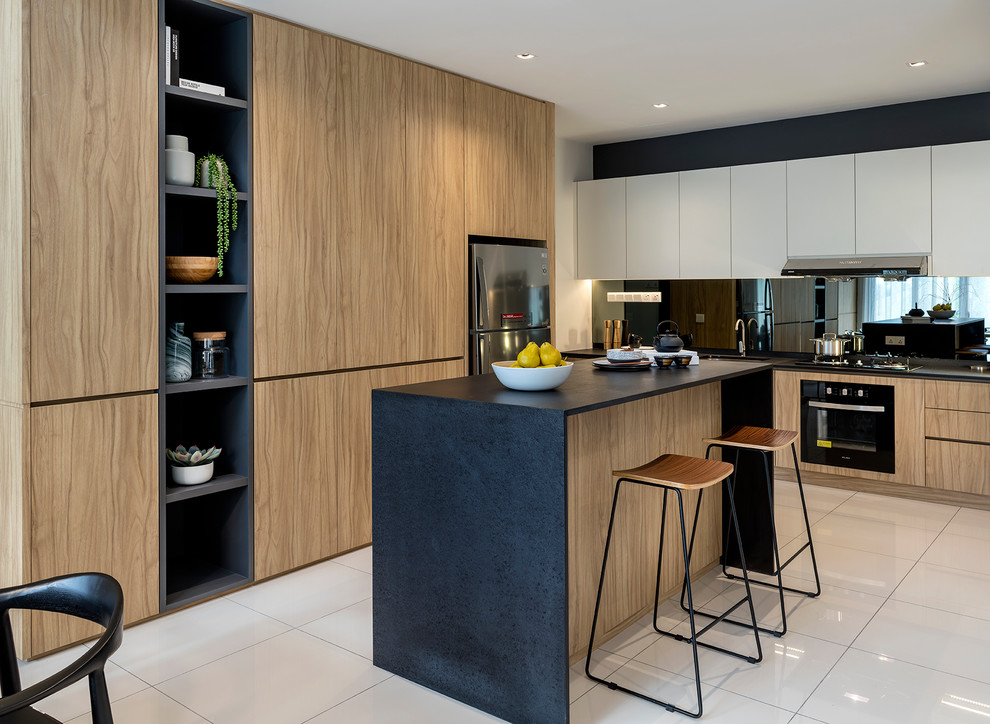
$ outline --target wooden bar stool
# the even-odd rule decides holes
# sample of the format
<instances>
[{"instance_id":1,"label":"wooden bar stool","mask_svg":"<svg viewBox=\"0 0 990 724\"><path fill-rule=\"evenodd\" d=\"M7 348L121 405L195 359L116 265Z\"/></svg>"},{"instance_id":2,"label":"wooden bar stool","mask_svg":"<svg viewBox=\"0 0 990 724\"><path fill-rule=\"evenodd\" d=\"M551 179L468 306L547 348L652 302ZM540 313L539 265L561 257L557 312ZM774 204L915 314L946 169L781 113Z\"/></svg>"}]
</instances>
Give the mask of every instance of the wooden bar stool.
<instances>
[{"instance_id":1,"label":"wooden bar stool","mask_svg":"<svg viewBox=\"0 0 990 724\"><path fill-rule=\"evenodd\" d=\"M616 481L585 668L588 677L613 689L618 689L655 703L670 711L698 718L702 716L702 699L698 652L698 645L755 663L762 661L762 650L742 545L731 480L733 466L726 462L669 454L665 454L649 463L633 469L613 471ZM698 707L695 713L595 676L590 672L591 661L619 495L623 482L663 489L653 628L657 633L692 644ZM746 587L746 596L732 606L699 632L696 628L690 578L690 554L687 542L682 491L698 491L699 510L703 491L727 478L731 516L739 546L743 579ZM660 590L660 583L667 504L667 493L672 490L676 494L680 521L684 574L683 588L686 592L691 635L688 639L682 635L660 630L657 624ZM755 657L699 641L697 639L743 604L748 603L758 653Z\"/></svg>"},{"instance_id":2,"label":"wooden bar stool","mask_svg":"<svg viewBox=\"0 0 990 724\"><path fill-rule=\"evenodd\" d=\"M739 454L741 450L751 450L762 454L770 511L771 532L775 570L770 574L777 577L777 585L756 580L750 583L777 588L779 597L782 621L780 630L761 628L760 630L780 637L787 631L784 591L799 593L816 598L822 591L813 544L805 497L799 469L795 443L797 432L779 429L747 426L737 426L720 436L703 440L707 445L706 460L713 447L735 449L735 469L739 464ZM777 541L773 500L773 480L770 470L770 453L782 451L789 446L791 450L806 528L807 540L787 561L781 563ZM782 570L799 556L807 548L810 552L815 579L815 589L811 591L784 586L782 580ZM730 579L739 579L728 571L723 557L722 569L725 576ZM694 529L697 525L698 513L697 509L692 531L691 547L694 541ZM749 624L729 620L745 627ZM699 615L713 616L698 610ZM748 575L744 570L744 576L748 579ZM682 609L684 604L682 591Z\"/></svg>"}]
</instances>

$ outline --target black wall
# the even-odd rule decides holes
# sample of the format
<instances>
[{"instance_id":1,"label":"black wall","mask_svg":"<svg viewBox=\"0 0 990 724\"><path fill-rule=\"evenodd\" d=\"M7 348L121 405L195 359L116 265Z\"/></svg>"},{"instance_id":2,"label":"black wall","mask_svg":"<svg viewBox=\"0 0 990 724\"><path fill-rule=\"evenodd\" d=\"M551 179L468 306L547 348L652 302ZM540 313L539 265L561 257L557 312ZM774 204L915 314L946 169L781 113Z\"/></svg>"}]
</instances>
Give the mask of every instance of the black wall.
<instances>
[{"instance_id":1,"label":"black wall","mask_svg":"<svg viewBox=\"0 0 990 724\"><path fill-rule=\"evenodd\" d=\"M990 92L885 106L633 141L599 145L593 148L594 178L599 179L738 165L912 147L948 144L990 139L990 96Z\"/></svg>"}]
</instances>

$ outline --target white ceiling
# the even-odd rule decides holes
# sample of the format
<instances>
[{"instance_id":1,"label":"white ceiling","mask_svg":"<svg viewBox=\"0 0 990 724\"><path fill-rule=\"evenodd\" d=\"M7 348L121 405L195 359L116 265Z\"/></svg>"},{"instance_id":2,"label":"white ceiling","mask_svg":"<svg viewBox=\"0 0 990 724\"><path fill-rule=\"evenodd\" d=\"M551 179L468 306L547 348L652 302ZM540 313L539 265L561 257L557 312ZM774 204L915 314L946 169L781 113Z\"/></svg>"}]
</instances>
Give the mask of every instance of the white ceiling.
<instances>
[{"instance_id":1,"label":"white ceiling","mask_svg":"<svg viewBox=\"0 0 990 724\"><path fill-rule=\"evenodd\" d=\"M236 0L237 4L557 104L557 137L595 143L650 137L910 101L990 91L990 0L483 0ZM534 52L536 59L521 62L515 53ZM929 63L914 70L905 63L920 58ZM660 101L670 106L660 111L651 106Z\"/></svg>"}]
</instances>

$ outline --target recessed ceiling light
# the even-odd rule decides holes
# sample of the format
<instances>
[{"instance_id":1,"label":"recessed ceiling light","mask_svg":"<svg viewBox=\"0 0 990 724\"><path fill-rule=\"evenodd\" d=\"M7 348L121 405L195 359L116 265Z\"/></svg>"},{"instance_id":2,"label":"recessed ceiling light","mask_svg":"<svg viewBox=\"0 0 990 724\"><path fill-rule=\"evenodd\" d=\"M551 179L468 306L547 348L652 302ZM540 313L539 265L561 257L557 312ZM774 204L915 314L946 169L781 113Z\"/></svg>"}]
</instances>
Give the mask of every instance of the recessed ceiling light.
<instances>
[{"instance_id":1,"label":"recessed ceiling light","mask_svg":"<svg viewBox=\"0 0 990 724\"><path fill-rule=\"evenodd\" d=\"M669 106L665 103L657 103L652 105L654 106L652 107L659 109L667 108Z\"/></svg>"},{"instance_id":2,"label":"recessed ceiling light","mask_svg":"<svg viewBox=\"0 0 990 724\"><path fill-rule=\"evenodd\" d=\"M523 60L528 60L532 59L536 57L534 54L530 53L521 53L516 55L517 58Z\"/></svg>"},{"instance_id":3,"label":"recessed ceiling light","mask_svg":"<svg viewBox=\"0 0 990 724\"><path fill-rule=\"evenodd\" d=\"M915 61L907 62L907 66L914 68L921 67L927 65L927 61L923 60L919 60Z\"/></svg>"}]
</instances>

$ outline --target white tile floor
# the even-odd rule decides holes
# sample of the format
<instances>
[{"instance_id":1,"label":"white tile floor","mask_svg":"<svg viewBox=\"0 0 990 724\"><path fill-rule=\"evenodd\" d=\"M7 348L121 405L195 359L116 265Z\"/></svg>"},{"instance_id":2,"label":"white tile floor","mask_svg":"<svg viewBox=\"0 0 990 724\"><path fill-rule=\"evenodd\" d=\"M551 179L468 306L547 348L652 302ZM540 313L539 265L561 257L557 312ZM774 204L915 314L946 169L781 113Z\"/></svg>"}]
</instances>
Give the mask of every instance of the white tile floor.
<instances>
[{"instance_id":1,"label":"white tile floor","mask_svg":"<svg viewBox=\"0 0 990 724\"><path fill-rule=\"evenodd\" d=\"M701 655L705 721L758 724L985 722L990 718L990 513L811 486L806 487L824 591L818 599L787 594L789 632L782 638L763 636L764 661L756 666L706 650ZM376 668L371 664L371 548L125 630L124 643L107 670L116 724L472 724L499 720ZM690 646L653 634L646 619L602 646L594 658L595 671L693 707ZM588 680L579 664L571 672L571 719L575 724L681 722L688 719ZM803 523L795 484L778 482L778 528L783 555L799 546ZM46 701L42 709L65 722L88 722L88 693L82 683ZM739 585L711 572L695 587L697 601L715 608L732 598ZM78 654L76 649L22 665L24 684L40 680ZM780 624L775 591L756 588L757 611L765 625ZM756 646L745 630L724 625L707 634L737 647ZM788 569L788 583L800 585L812 579L806 553ZM679 608L670 603L662 609L669 627L687 625Z\"/></svg>"}]
</instances>

